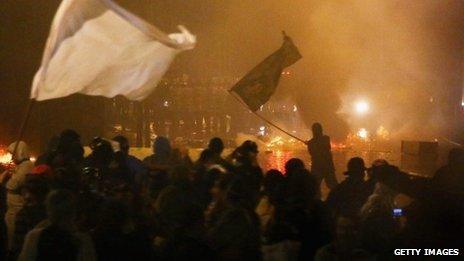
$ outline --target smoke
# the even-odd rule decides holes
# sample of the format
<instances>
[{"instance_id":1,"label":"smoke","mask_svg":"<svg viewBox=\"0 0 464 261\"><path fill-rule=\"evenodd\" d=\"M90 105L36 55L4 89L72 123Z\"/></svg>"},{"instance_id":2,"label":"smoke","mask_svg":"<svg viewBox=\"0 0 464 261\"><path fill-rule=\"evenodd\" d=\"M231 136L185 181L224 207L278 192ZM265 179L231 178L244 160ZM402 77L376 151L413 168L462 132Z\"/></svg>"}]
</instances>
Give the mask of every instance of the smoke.
<instances>
[{"instance_id":1,"label":"smoke","mask_svg":"<svg viewBox=\"0 0 464 261\"><path fill-rule=\"evenodd\" d=\"M313 122L317 121L323 124L327 133L336 139L343 139L347 133L361 127L375 129L381 125L397 138L431 138L452 133L453 126L462 97L462 57L464 30L464 0L294 0L290 1L274 0L257 1L253 0L116 0L121 4L168 32L176 31L177 24L184 24L199 37L196 50L181 55L171 69L191 74L196 77L209 77L214 76L235 77L243 75L265 57L281 45L281 29L291 36L303 55L303 59L291 67L292 76L283 78L273 100L291 100L297 104L301 117L308 129ZM29 2L7 1L8 22L19 25L9 27L5 43L11 43L4 53L7 75L14 75L5 79L3 91L10 97L26 97L32 76L39 62L44 41L54 12L60 1L53 0L37 8L30 8ZM352 105L357 99L367 99L372 107L370 113L363 118L353 113ZM2 118L14 125L16 117L10 113ZM6 113L18 104L5 103ZM25 86L19 92L17 86ZM25 60L20 57L33 57Z\"/></svg>"},{"instance_id":2,"label":"smoke","mask_svg":"<svg viewBox=\"0 0 464 261\"><path fill-rule=\"evenodd\" d=\"M358 57L355 62L342 96L344 107L341 111L348 114L347 120L352 127L365 127L376 128L382 125L391 131L393 137L407 139L430 139L449 134L453 121L453 102L456 106L460 101L453 99L452 95L462 89L462 44L462 35L453 35L458 24L462 24L462 18L455 10L462 10L462 4L456 1L394 1L373 0L375 1L351 1L357 17L350 20L358 33L359 44L356 48ZM367 97L373 106L372 115L363 121L357 115L349 114L353 100Z\"/></svg>"},{"instance_id":3,"label":"smoke","mask_svg":"<svg viewBox=\"0 0 464 261\"><path fill-rule=\"evenodd\" d=\"M386 128L393 137L404 139L428 139L450 134L456 107L460 102L462 90L462 54L464 1L413 0L409 1L373 0L338 0L286 1L277 0L259 1L246 0L236 1L210 1L202 1L202 6L209 8L204 20L197 18L202 27L198 32L200 43L196 52L200 64L196 66L185 60L189 67L203 74L207 72L216 75L241 76L271 52L280 46L281 40L280 31L285 30L291 36L304 58L290 68L292 76L283 78L277 92L271 101L290 99L297 104L301 117L308 129L313 122L321 122L329 135L336 139L344 139L349 132L355 132L359 128L367 128L374 132L380 126ZM371 113L361 118L353 112L353 103L360 99L366 99L371 105Z\"/></svg>"}]
</instances>

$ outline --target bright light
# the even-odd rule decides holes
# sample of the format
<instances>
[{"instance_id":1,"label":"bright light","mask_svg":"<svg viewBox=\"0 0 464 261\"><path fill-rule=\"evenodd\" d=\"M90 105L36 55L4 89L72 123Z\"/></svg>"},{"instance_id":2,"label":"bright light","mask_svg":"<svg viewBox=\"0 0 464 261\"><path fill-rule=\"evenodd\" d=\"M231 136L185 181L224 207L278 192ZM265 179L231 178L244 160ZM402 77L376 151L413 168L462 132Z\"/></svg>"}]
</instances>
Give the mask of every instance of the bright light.
<instances>
[{"instance_id":1,"label":"bright light","mask_svg":"<svg viewBox=\"0 0 464 261\"><path fill-rule=\"evenodd\" d=\"M464 101L462 101L461 104L462 107L464 107Z\"/></svg>"},{"instance_id":2,"label":"bright light","mask_svg":"<svg viewBox=\"0 0 464 261\"><path fill-rule=\"evenodd\" d=\"M367 139L369 134L367 130L365 128L361 128L357 133L357 136L362 139Z\"/></svg>"},{"instance_id":3,"label":"bright light","mask_svg":"<svg viewBox=\"0 0 464 261\"><path fill-rule=\"evenodd\" d=\"M8 153L10 152L5 152L1 150L0 151L0 164L11 164L12 162L12 154Z\"/></svg>"},{"instance_id":4,"label":"bright light","mask_svg":"<svg viewBox=\"0 0 464 261\"><path fill-rule=\"evenodd\" d=\"M368 112L369 110L369 104L365 101L360 101L355 104L355 109L358 114L364 114Z\"/></svg>"},{"instance_id":5,"label":"bright light","mask_svg":"<svg viewBox=\"0 0 464 261\"><path fill-rule=\"evenodd\" d=\"M298 110L297 106L295 105L293 105L293 112L297 112Z\"/></svg>"},{"instance_id":6,"label":"bright light","mask_svg":"<svg viewBox=\"0 0 464 261\"><path fill-rule=\"evenodd\" d=\"M273 138L265 145L268 147L275 147L277 145L282 145L283 143L283 138L281 136L277 136Z\"/></svg>"}]
</instances>

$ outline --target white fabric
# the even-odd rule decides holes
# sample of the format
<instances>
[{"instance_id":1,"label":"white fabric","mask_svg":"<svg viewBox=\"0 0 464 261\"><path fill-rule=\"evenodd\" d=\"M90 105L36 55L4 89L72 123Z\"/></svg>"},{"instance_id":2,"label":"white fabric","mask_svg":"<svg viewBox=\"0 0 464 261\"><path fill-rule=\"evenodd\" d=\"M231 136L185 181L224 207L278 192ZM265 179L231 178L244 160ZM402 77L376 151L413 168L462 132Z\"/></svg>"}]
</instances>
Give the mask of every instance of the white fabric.
<instances>
[{"instance_id":1,"label":"white fabric","mask_svg":"<svg viewBox=\"0 0 464 261\"><path fill-rule=\"evenodd\" d=\"M54 18L43 56L41 67L35 75L30 97L39 101L63 97L76 93L113 97L117 95L123 95L132 100L142 100L150 94L166 71L176 55L182 50L193 49L197 39L183 27L179 26L181 33L167 35L151 25L119 6L111 0L63 0Z\"/></svg>"},{"instance_id":2,"label":"white fabric","mask_svg":"<svg viewBox=\"0 0 464 261\"><path fill-rule=\"evenodd\" d=\"M20 161L31 158L30 157L30 154L28 145L23 141L19 141L19 144L18 142L14 142L10 144L8 148L8 152L11 154L16 153L16 155L12 155L14 156L12 157L18 161ZM16 148L16 152L15 150Z\"/></svg>"}]
</instances>

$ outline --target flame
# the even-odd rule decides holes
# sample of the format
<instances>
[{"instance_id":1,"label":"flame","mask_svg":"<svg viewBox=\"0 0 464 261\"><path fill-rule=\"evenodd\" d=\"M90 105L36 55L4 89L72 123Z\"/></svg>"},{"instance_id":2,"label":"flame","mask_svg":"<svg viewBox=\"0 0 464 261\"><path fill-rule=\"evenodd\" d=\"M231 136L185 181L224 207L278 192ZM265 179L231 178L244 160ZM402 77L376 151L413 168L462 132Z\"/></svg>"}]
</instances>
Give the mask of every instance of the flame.
<instances>
[{"instance_id":1,"label":"flame","mask_svg":"<svg viewBox=\"0 0 464 261\"><path fill-rule=\"evenodd\" d=\"M341 142L337 142L331 141L331 149L336 150L342 150L347 148L347 147L346 143Z\"/></svg>"},{"instance_id":2,"label":"flame","mask_svg":"<svg viewBox=\"0 0 464 261\"><path fill-rule=\"evenodd\" d=\"M365 140L367 140L369 135L368 131L364 128L362 128L358 130L357 135L360 139Z\"/></svg>"},{"instance_id":3,"label":"flame","mask_svg":"<svg viewBox=\"0 0 464 261\"><path fill-rule=\"evenodd\" d=\"M276 136L265 145L269 148L271 148L277 146L283 145L284 142L282 137L280 136Z\"/></svg>"},{"instance_id":4,"label":"flame","mask_svg":"<svg viewBox=\"0 0 464 261\"><path fill-rule=\"evenodd\" d=\"M5 165L9 165L13 163L12 160L12 154L2 149L0 149L0 164Z\"/></svg>"}]
</instances>

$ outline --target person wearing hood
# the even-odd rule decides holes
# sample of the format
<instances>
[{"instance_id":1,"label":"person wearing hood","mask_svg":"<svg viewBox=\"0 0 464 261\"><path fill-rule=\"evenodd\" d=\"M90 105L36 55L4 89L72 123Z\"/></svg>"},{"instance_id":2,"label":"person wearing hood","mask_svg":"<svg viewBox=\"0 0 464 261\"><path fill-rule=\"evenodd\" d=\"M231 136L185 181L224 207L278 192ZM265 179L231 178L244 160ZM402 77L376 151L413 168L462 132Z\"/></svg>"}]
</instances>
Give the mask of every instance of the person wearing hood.
<instances>
[{"instance_id":1,"label":"person wearing hood","mask_svg":"<svg viewBox=\"0 0 464 261\"><path fill-rule=\"evenodd\" d=\"M175 164L172 159L172 148L170 142L166 137L159 136L154 140L153 147L153 154L147 157L143 160L143 164L145 165L148 170L148 182L147 182L151 196L151 197L155 199L163 188L169 184L169 180L168 173Z\"/></svg>"},{"instance_id":2,"label":"person wearing hood","mask_svg":"<svg viewBox=\"0 0 464 261\"><path fill-rule=\"evenodd\" d=\"M15 165L14 169L4 172L1 177L1 183L5 186L7 193L7 211L5 215L5 221L7 228L8 247L11 247L12 238L15 230L14 226L17 213L23 208L23 198L21 194L21 188L25 182L27 174L31 172L34 167L34 163L30 161L30 154L29 149L26 143L20 140L19 143L15 142L8 147L8 152L12 154L12 159Z\"/></svg>"}]
</instances>

